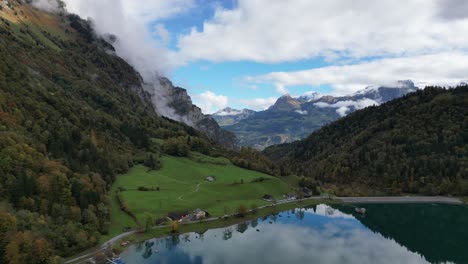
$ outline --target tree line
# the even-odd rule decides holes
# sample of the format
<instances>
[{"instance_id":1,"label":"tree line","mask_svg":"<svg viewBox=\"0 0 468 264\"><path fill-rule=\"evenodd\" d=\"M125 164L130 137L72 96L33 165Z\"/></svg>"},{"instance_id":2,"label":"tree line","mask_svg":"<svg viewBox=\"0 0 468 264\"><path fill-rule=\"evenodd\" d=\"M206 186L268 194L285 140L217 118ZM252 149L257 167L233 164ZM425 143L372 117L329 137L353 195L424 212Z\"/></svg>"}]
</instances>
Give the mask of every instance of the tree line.
<instances>
[{"instance_id":1,"label":"tree line","mask_svg":"<svg viewBox=\"0 0 468 264\"><path fill-rule=\"evenodd\" d=\"M292 143L270 147L264 151L267 156L289 168L292 172L306 177L339 195L397 195L406 193L432 195L468 195L468 85L462 85L451 90L438 87L429 87L382 105L369 107L351 114L314 132L306 139Z\"/></svg>"}]
</instances>

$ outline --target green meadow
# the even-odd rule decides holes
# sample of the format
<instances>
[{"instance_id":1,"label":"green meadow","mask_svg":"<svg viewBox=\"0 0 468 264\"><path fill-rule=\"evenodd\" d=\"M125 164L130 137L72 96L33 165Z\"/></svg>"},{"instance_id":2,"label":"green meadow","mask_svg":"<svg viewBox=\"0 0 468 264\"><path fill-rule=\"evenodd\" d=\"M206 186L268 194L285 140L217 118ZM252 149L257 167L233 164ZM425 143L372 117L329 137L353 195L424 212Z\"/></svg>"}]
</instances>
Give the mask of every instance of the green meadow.
<instances>
[{"instance_id":1,"label":"green meadow","mask_svg":"<svg viewBox=\"0 0 468 264\"><path fill-rule=\"evenodd\" d=\"M122 193L123 198L137 218L143 220L144 213L149 213L157 218L166 216L168 212L189 211L200 208L208 212L213 216L220 216L233 213L239 205L243 204L250 208L252 205L259 206L268 204L260 198L267 193L279 198L290 190L289 185L281 179L265 174L236 167L223 158L215 158L204 156L198 153L194 153L191 158L180 158L169 156L162 156L162 169L150 172L147 167L140 165L134 167L126 174L118 176L112 188L112 220L110 234L104 237L103 240L119 234L127 226L133 227L137 224L120 209L114 192L120 187L126 189ZM160 191L139 191L137 187L158 187ZM217 179L213 182L205 181L207 176L213 176ZM261 182L254 181L261 178L265 179Z\"/></svg>"}]
</instances>

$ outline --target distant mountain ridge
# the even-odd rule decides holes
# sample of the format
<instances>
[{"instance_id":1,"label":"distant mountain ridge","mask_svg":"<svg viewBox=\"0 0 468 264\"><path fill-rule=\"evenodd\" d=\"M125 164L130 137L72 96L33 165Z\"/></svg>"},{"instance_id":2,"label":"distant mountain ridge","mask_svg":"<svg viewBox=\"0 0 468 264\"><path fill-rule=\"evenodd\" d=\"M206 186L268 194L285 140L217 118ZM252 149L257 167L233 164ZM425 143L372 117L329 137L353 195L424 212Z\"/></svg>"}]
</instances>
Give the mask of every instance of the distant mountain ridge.
<instances>
[{"instance_id":1,"label":"distant mountain ridge","mask_svg":"<svg viewBox=\"0 0 468 264\"><path fill-rule=\"evenodd\" d=\"M352 95L336 97L328 95L321 95L320 93L310 92L296 98L289 95L280 96L276 103L264 111L257 112L250 110L246 111L242 110L229 109L229 115L226 115L227 111L220 110L212 116L223 128L234 133L237 137L241 146L250 146L258 149L262 149L271 145L285 143L301 139L305 137L312 132L327 124L355 111L369 106L381 104L403 96L418 89L411 80L397 81L394 86L370 86Z\"/></svg>"},{"instance_id":2,"label":"distant mountain ridge","mask_svg":"<svg viewBox=\"0 0 468 264\"><path fill-rule=\"evenodd\" d=\"M218 111L212 115L215 120L217 121L220 126L224 126L231 125L237 123L242 120L247 118L256 113L255 112L255 111L248 109L237 110L229 107L223 109Z\"/></svg>"},{"instance_id":3,"label":"distant mountain ridge","mask_svg":"<svg viewBox=\"0 0 468 264\"><path fill-rule=\"evenodd\" d=\"M389 102L357 111L324 127L302 140L270 147L264 150L264 154L277 163L286 165L294 174L308 177L339 196L368 195L397 195L408 193L431 195L468 195L468 121L468 86L463 85L453 89L446 89L438 87L428 87Z\"/></svg>"}]
</instances>

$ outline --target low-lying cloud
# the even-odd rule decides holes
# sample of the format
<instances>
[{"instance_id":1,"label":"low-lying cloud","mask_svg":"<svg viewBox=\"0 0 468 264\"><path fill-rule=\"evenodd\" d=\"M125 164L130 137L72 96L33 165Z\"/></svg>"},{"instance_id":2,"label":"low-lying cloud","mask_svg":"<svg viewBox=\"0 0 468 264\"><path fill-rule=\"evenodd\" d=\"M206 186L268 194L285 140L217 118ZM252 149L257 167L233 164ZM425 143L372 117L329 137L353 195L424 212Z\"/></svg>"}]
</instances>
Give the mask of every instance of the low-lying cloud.
<instances>
[{"instance_id":1,"label":"low-lying cloud","mask_svg":"<svg viewBox=\"0 0 468 264\"><path fill-rule=\"evenodd\" d=\"M278 98L274 97L269 97L271 98L263 98L245 99L241 99L237 100L237 102L243 105L252 110L256 110L258 111L265 110L271 106L276 102Z\"/></svg>"},{"instance_id":2,"label":"low-lying cloud","mask_svg":"<svg viewBox=\"0 0 468 264\"><path fill-rule=\"evenodd\" d=\"M55 12L59 11L60 7L59 2L56 0L32 0L31 4L35 7L37 8L51 12Z\"/></svg>"},{"instance_id":3,"label":"low-lying cloud","mask_svg":"<svg viewBox=\"0 0 468 264\"><path fill-rule=\"evenodd\" d=\"M314 104L316 106L322 108L337 108L336 112L342 117L347 115L352 109L350 108L354 108L356 110L362 109L371 106L375 105L379 105L380 103L371 99L366 98L361 100L355 101L348 100L344 101L340 101L336 103L332 104L330 104L323 102L318 102Z\"/></svg>"},{"instance_id":4,"label":"low-lying cloud","mask_svg":"<svg viewBox=\"0 0 468 264\"><path fill-rule=\"evenodd\" d=\"M154 103L159 113L176 120L190 124L186 118L177 115L168 105L169 101L167 87L160 86L159 77L167 75L177 64L171 58L171 52L164 46L170 39L170 35L161 23L156 26L156 32L160 38L154 38L154 33L149 30L148 23L168 18L184 12L193 7L194 0L160 0L156 1L146 0L135 1L117 0L65 0L67 10L91 21L96 33L102 36L110 34L116 36L116 40L113 44L116 50L117 55L123 58L141 74L145 83L144 88L152 94ZM41 3L53 0L36 0Z\"/></svg>"},{"instance_id":5,"label":"low-lying cloud","mask_svg":"<svg viewBox=\"0 0 468 264\"><path fill-rule=\"evenodd\" d=\"M227 107L229 103L228 97L223 95L218 95L210 91L206 91L206 92L192 96L194 97L194 102L202 109L203 113L210 114L211 114L221 109L223 109Z\"/></svg>"}]
</instances>

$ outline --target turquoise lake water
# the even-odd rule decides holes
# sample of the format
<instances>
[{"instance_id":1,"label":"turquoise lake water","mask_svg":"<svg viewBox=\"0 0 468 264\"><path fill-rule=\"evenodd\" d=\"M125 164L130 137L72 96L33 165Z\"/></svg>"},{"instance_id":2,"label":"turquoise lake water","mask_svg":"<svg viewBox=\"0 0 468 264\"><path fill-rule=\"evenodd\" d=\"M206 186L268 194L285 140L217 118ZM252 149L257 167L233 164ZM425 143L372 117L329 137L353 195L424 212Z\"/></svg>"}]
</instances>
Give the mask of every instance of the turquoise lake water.
<instances>
[{"instance_id":1,"label":"turquoise lake water","mask_svg":"<svg viewBox=\"0 0 468 264\"><path fill-rule=\"evenodd\" d=\"M299 263L357 263L362 264L393 263L468 263L468 206L433 204L367 204L358 206L368 209L365 215L356 214L354 205L341 205L332 207L325 205L320 205L310 208L300 208L259 219L224 228L209 230L202 234L192 233L158 239L153 239L141 244L130 246L121 256L125 263L198 264L228 264Z\"/></svg>"}]
</instances>

